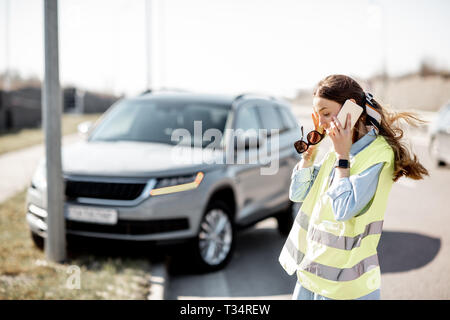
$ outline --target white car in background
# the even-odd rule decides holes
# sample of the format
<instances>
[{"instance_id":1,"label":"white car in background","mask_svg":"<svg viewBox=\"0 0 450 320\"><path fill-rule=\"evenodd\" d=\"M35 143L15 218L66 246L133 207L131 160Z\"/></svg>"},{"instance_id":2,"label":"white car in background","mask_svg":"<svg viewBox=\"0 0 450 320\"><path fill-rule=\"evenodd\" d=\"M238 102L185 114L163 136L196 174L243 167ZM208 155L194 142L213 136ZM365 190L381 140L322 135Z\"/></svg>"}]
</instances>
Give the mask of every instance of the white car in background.
<instances>
[{"instance_id":1,"label":"white car in background","mask_svg":"<svg viewBox=\"0 0 450 320\"><path fill-rule=\"evenodd\" d=\"M436 118L430 126L430 137L429 150L432 157L437 166L444 166L450 163L450 102L449 102L441 108Z\"/></svg>"}]
</instances>

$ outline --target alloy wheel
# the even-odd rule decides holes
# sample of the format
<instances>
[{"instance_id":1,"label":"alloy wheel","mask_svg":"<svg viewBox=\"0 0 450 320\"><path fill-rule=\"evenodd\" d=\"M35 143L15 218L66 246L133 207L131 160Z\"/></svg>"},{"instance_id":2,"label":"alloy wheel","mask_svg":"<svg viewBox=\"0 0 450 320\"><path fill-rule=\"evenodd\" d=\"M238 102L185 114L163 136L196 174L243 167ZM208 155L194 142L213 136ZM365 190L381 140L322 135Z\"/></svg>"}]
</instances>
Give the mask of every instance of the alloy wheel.
<instances>
[{"instance_id":1,"label":"alloy wheel","mask_svg":"<svg viewBox=\"0 0 450 320\"><path fill-rule=\"evenodd\" d=\"M233 231L229 217L222 209L214 208L205 215L200 226L199 238L199 242L198 242L200 254L202 258L208 265L214 266L223 262L227 257L230 251L233 239Z\"/></svg>"}]
</instances>

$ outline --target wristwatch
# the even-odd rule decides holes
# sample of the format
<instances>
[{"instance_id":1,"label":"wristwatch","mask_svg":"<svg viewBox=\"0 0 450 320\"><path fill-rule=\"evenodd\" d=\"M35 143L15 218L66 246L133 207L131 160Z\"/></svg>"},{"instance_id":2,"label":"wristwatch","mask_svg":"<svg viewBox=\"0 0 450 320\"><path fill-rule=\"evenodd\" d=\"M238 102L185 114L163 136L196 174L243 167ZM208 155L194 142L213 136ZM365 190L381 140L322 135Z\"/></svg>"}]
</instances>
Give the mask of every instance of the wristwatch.
<instances>
[{"instance_id":1,"label":"wristwatch","mask_svg":"<svg viewBox=\"0 0 450 320\"><path fill-rule=\"evenodd\" d=\"M349 160L345 159L340 159L336 162L336 166L334 167L345 168L350 168L350 164Z\"/></svg>"}]
</instances>

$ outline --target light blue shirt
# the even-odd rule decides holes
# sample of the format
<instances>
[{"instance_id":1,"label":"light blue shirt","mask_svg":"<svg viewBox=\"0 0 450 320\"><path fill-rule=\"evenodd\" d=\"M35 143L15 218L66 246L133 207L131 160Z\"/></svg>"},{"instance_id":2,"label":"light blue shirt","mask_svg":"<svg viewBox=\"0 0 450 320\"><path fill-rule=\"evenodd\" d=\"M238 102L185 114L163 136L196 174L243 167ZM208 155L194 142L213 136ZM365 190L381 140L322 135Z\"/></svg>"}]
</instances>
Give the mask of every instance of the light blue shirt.
<instances>
[{"instance_id":1,"label":"light blue shirt","mask_svg":"<svg viewBox=\"0 0 450 320\"><path fill-rule=\"evenodd\" d=\"M374 165L357 175L353 175L339 179L334 181L335 168L332 168L330 184L327 194L331 199L334 216L337 221L345 221L350 219L355 216L363 214L366 208L373 197L377 187L379 175L384 163L379 163ZM306 197L318 173L323 162L323 159L319 164L315 164L311 167L297 169L297 166L294 167L291 177L291 181L289 195L290 200L294 202L302 202ZM350 159L370 144L377 137L373 127L368 133L352 144L350 151Z\"/></svg>"}]
</instances>

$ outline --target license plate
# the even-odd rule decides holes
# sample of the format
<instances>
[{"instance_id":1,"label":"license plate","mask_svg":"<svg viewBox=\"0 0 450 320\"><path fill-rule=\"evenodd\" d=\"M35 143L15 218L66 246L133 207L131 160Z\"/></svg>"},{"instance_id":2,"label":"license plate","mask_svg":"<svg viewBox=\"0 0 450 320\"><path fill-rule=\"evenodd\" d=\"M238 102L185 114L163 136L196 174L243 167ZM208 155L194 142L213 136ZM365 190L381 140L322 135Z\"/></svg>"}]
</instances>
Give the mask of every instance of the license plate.
<instances>
[{"instance_id":1,"label":"license plate","mask_svg":"<svg viewBox=\"0 0 450 320\"><path fill-rule=\"evenodd\" d=\"M118 219L118 215L117 210L111 209L90 207L80 206L68 206L67 219L71 220L102 224L107 224L112 225L116 224Z\"/></svg>"}]
</instances>

